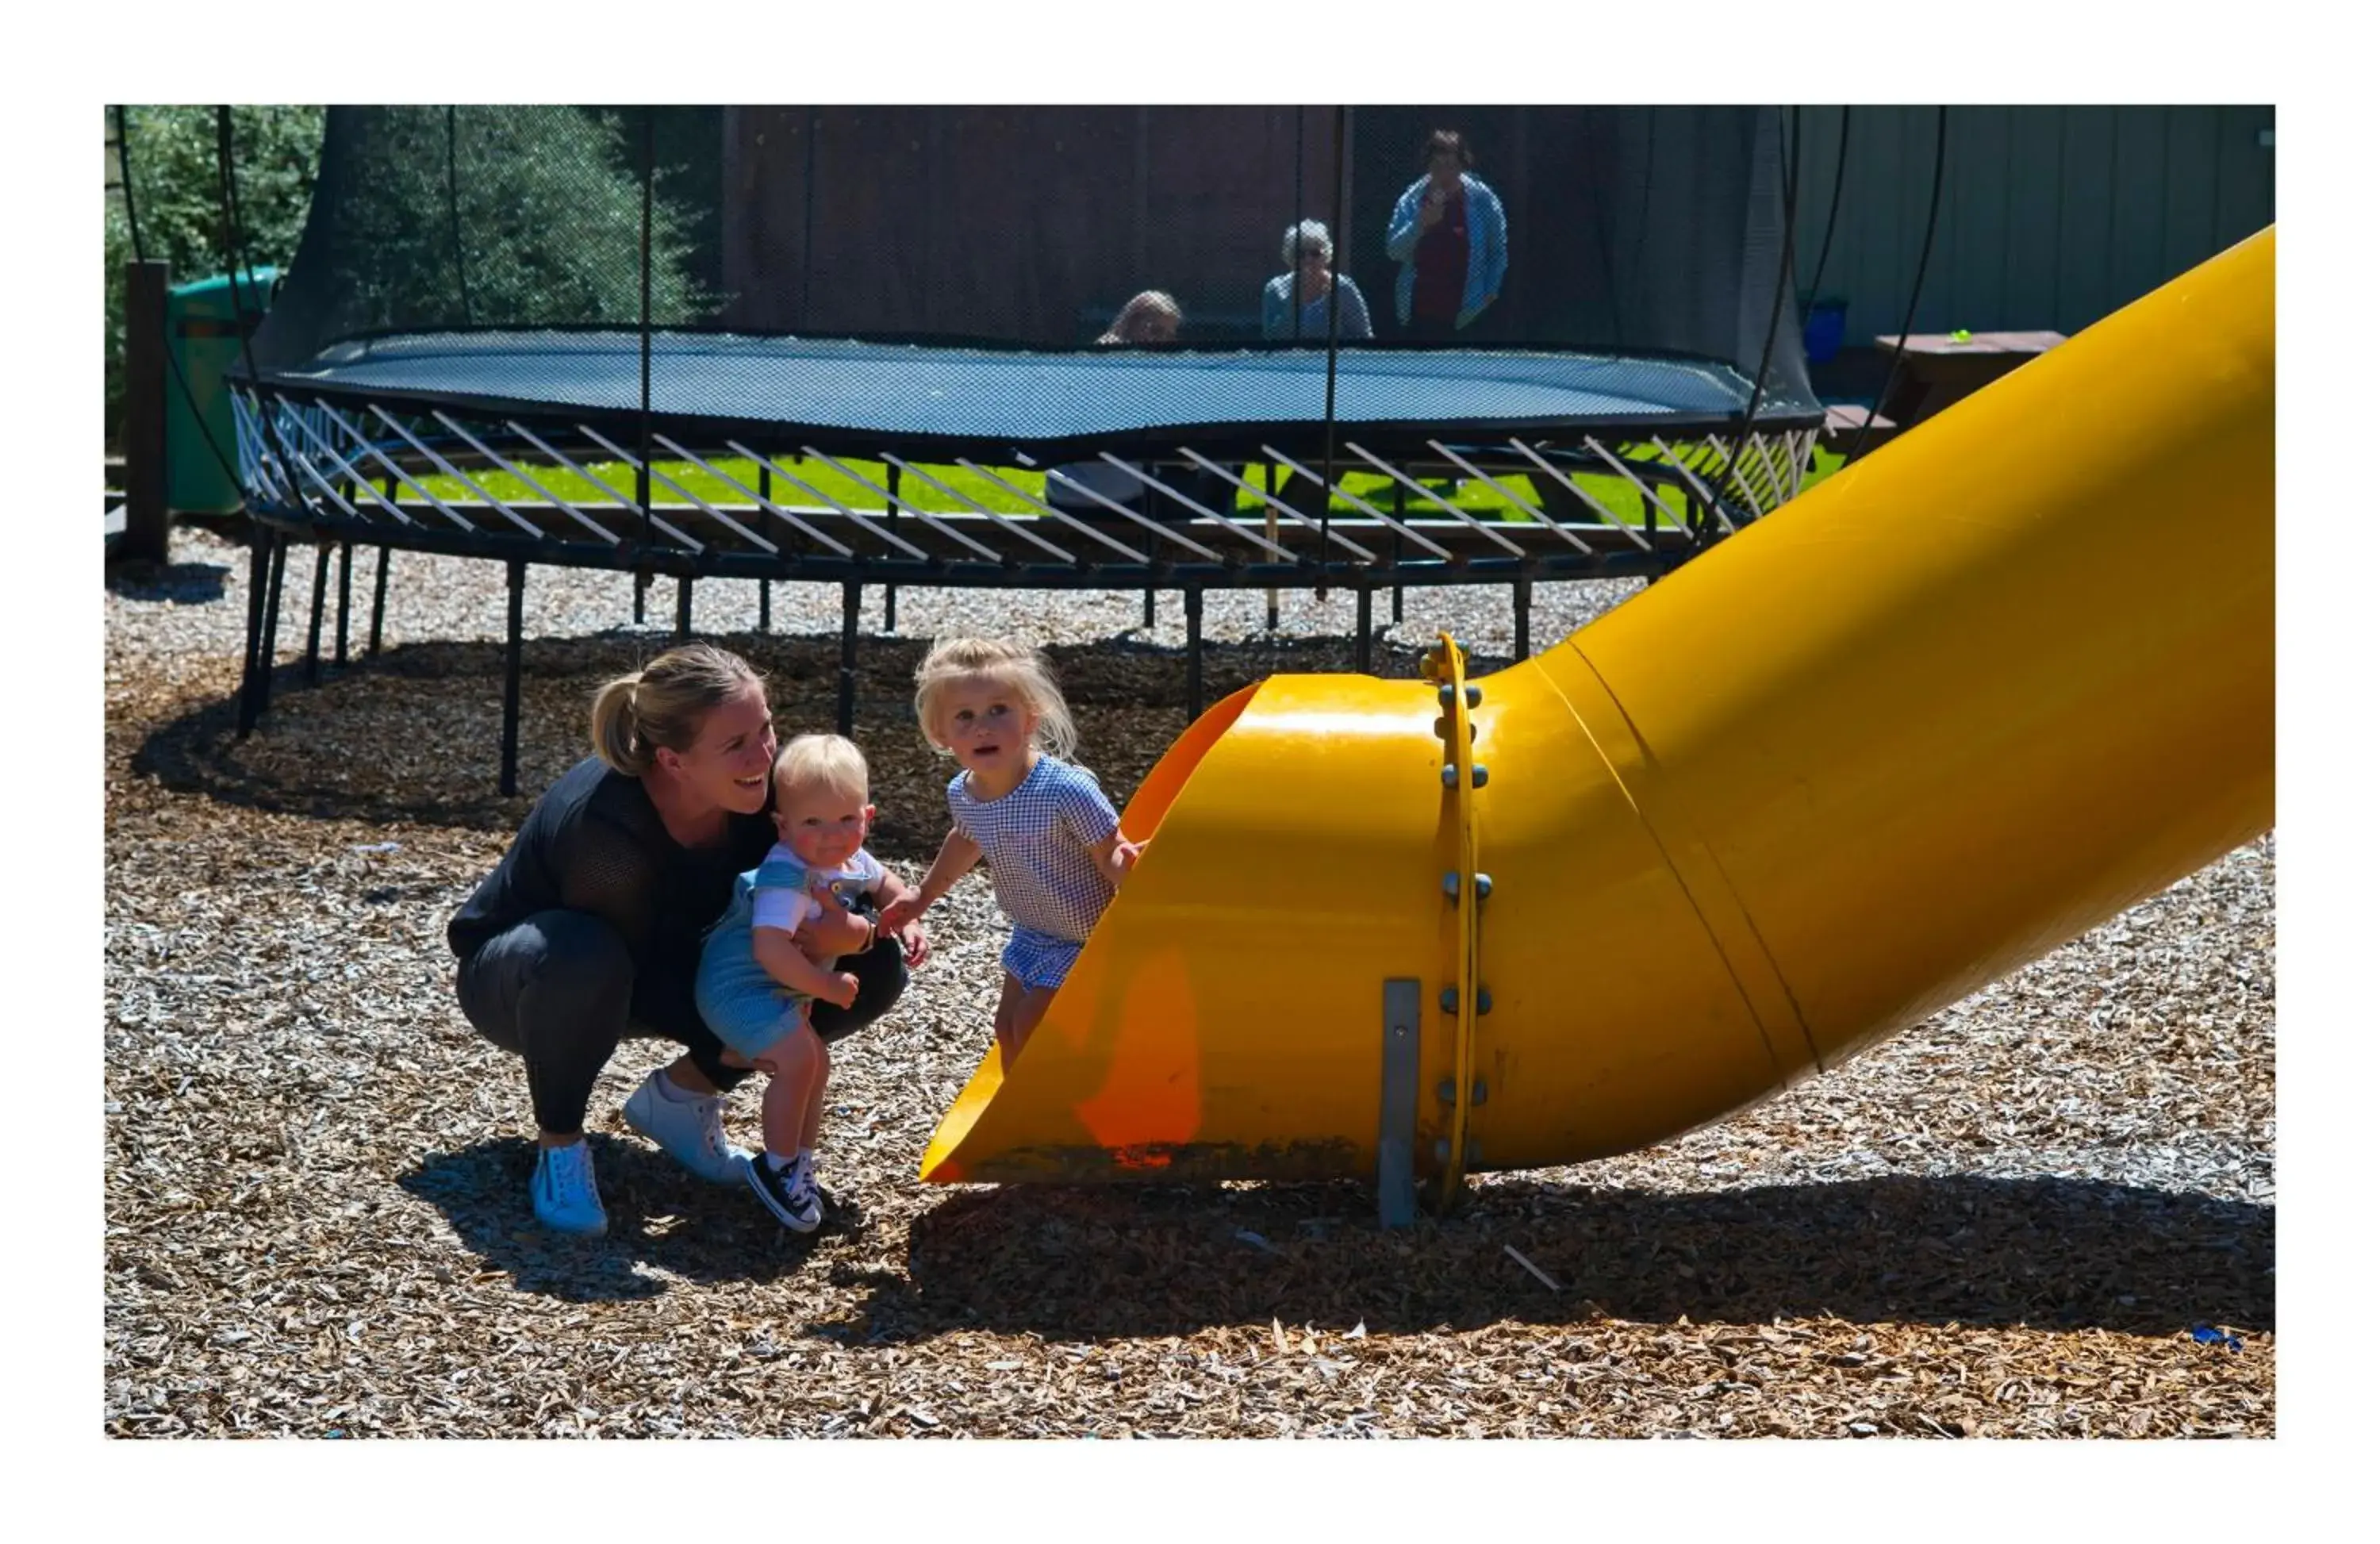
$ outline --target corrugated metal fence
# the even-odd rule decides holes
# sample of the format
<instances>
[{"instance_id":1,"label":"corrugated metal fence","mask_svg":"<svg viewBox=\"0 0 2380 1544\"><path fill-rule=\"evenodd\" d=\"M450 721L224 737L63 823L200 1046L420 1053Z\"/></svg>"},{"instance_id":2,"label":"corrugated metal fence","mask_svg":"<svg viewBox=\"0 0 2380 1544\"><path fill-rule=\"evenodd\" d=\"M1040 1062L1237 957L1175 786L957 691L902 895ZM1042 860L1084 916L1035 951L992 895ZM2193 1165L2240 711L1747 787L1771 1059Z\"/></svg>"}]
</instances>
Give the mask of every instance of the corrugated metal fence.
<instances>
[{"instance_id":1,"label":"corrugated metal fence","mask_svg":"<svg viewBox=\"0 0 2380 1544\"><path fill-rule=\"evenodd\" d=\"M2272 106L1960 106L1949 109L1940 217L1913 330L2079 330L2275 220ZM1852 106L1842 205L1819 290L1847 301L1844 347L1857 349L1900 326L1925 233L1937 134L1936 106ZM1805 290L1824 232L1844 118L1841 107L1803 106L1796 265Z\"/></svg>"}]
</instances>

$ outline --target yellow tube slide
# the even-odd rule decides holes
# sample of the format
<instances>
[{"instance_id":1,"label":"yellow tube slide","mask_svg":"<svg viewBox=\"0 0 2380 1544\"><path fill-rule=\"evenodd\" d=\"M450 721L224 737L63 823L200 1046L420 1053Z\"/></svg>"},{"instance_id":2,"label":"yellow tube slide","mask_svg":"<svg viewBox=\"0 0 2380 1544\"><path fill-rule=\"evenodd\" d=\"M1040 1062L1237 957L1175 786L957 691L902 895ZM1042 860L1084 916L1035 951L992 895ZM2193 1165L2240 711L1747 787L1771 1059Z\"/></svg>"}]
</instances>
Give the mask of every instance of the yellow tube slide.
<instances>
[{"instance_id":1,"label":"yellow tube slide","mask_svg":"<svg viewBox=\"0 0 2380 1544\"><path fill-rule=\"evenodd\" d=\"M1575 1162L1651 1143L1729 1113L1924 1017L2268 829L2274 818L2274 236L2270 228L2110 317L1733 537L1542 655L1477 682L1475 708L1453 683L1280 675L1218 704L1169 751L1124 812L1127 834L1155 838L1015 1065L989 1056L929 1146L927 1181L1372 1176L1382 1133L1384 1047L1402 1027L1418 1036L1414 1155L1425 1173ZM1397 1009L1396 980L1418 983L1419 1018Z\"/></svg>"}]
</instances>

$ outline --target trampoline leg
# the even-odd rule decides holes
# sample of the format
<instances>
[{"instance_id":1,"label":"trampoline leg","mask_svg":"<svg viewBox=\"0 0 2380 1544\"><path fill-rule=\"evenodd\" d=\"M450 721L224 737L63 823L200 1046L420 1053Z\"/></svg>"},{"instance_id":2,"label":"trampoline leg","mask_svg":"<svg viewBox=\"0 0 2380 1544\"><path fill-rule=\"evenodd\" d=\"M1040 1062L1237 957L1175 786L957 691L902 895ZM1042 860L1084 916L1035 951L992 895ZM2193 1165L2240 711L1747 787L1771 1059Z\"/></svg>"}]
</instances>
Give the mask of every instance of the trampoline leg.
<instances>
[{"instance_id":1,"label":"trampoline leg","mask_svg":"<svg viewBox=\"0 0 2380 1544\"><path fill-rule=\"evenodd\" d=\"M1279 589L1269 587L1266 592L1266 615L1265 629L1269 635L1278 633L1280 627L1279 614ZM1279 490L1276 480L1279 469L1278 465L1269 461L1265 468L1266 479L1265 492L1269 495L1278 494ZM1266 507L1268 529L1266 534L1269 540L1275 539L1277 516L1269 504ZM1327 563L1329 554L1326 545L1322 559Z\"/></svg>"},{"instance_id":2,"label":"trampoline leg","mask_svg":"<svg viewBox=\"0 0 2380 1544\"><path fill-rule=\"evenodd\" d=\"M853 736L856 722L856 660L862 585L856 578L844 581L844 601L841 642L841 664L838 680L837 718L838 732L847 737Z\"/></svg>"},{"instance_id":3,"label":"trampoline leg","mask_svg":"<svg viewBox=\"0 0 2380 1544\"><path fill-rule=\"evenodd\" d=\"M276 534L273 544L256 680L255 707L251 721L260 720L269 709L272 673L277 650L279 608L285 572L287 540Z\"/></svg>"},{"instance_id":4,"label":"trampoline leg","mask_svg":"<svg viewBox=\"0 0 2380 1544\"><path fill-rule=\"evenodd\" d=\"M351 605L353 542L342 541L339 547L339 592L334 661L335 666L343 668L347 664Z\"/></svg>"},{"instance_id":5,"label":"trampoline leg","mask_svg":"<svg viewBox=\"0 0 2380 1544\"><path fill-rule=\"evenodd\" d=\"M1373 614L1372 590L1369 585L1358 583L1356 590L1355 669L1368 675L1372 670L1373 635Z\"/></svg>"},{"instance_id":6,"label":"trampoline leg","mask_svg":"<svg viewBox=\"0 0 2380 1544\"><path fill-rule=\"evenodd\" d=\"M499 794L509 797L517 792L517 761L525 574L526 563L514 559L507 564L507 614L504 667L502 756Z\"/></svg>"},{"instance_id":7,"label":"trampoline leg","mask_svg":"<svg viewBox=\"0 0 2380 1544\"><path fill-rule=\"evenodd\" d=\"M383 544L379 550L367 649L368 657L376 657L381 653L383 619L391 549Z\"/></svg>"},{"instance_id":8,"label":"trampoline leg","mask_svg":"<svg viewBox=\"0 0 2380 1544\"><path fill-rule=\"evenodd\" d=\"M889 532L899 517L898 497L901 485L901 471L899 467L887 465L886 528ZM889 635L896 630L896 587L888 583L884 589L884 616L882 631Z\"/></svg>"},{"instance_id":9,"label":"trampoline leg","mask_svg":"<svg viewBox=\"0 0 2380 1544\"><path fill-rule=\"evenodd\" d=\"M763 634L769 633L771 624L771 581L764 578L759 583L758 630ZM772 499L772 479L769 462L764 456L759 460L756 468L759 495L764 500Z\"/></svg>"},{"instance_id":10,"label":"trampoline leg","mask_svg":"<svg viewBox=\"0 0 2380 1544\"><path fill-rule=\"evenodd\" d=\"M1192 586L1184 590L1184 598L1188 653L1187 672L1188 722L1195 723L1203 709L1203 590Z\"/></svg>"},{"instance_id":11,"label":"trampoline leg","mask_svg":"<svg viewBox=\"0 0 2380 1544\"><path fill-rule=\"evenodd\" d=\"M675 640L681 642L687 640L691 635L693 584L692 577L681 576L678 579L675 626Z\"/></svg>"},{"instance_id":12,"label":"trampoline leg","mask_svg":"<svg viewBox=\"0 0 2380 1544\"><path fill-rule=\"evenodd\" d=\"M1526 578L1515 582L1512 593L1515 662L1525 661L1532 656L1530 635L1530 611L1534 583Z\"/></svg>"},{"instance_id":13,"label":"trampoline leg","mask_svg":"<svg viewBox=\"0 0 2380 1544\"><path fill-rule=\"evenodd\" d=\"M650 578L646 573L639 572L636 574L632 592L632 625L642 626L645 620L646 600L646 590Z\"/></svg>"},{"instance_id":14,"label":"trampoline leg","mask_svg":"<svg viewBox=\"0 0 2380 1544\"><path fill-rule=\"evenodd\" d=\"M319 542L315 547L314 573L308 634L305 681L310 687L320 684L321 642L330 566L328 549Z\"/></svg>"},{"instance_id":15,"label":"trampoline leg","mask_svg":"<svg viewBox=\"0 0 2380 1544\"><path fill-rule=\"evenodd\" d=\"M1156 624L1157 591L1152 588L1144 590L1144 617L1142 626L1145 630L1153 629Z\"/></svg>"},{"instance_id":16,"label":"trampoline leg","mask_svg":"<svg viewBox=\"0 0 2380 1544\"><path fill-rule=\"evenodd\" d=\"M261 523L251 528L246 634L242 675L237 698L236 736L246 738L255 723L255 687L265 591L269 571L269 535Z\"/></svg>"}]
</instances>

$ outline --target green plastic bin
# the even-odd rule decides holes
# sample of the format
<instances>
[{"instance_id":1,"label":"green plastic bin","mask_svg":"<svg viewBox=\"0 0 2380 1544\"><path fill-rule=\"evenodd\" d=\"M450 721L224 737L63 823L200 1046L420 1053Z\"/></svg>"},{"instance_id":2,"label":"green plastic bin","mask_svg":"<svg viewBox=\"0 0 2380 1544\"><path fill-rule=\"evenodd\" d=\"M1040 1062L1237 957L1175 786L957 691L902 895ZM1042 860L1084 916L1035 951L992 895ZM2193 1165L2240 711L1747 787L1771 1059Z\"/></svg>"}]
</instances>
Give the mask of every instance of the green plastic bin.
<instances>
[{"instance_id":1,"label":"green plastic bin","mask_svg":"<svg viewBox=\"0 0 2380 1544\"><path fill-rule=\"evenodd\" d=\"M170 377L165 383L167 504L174 512L195 514L235 513L242 505L242 494L208 446L207 434L212 433L225 458L237 466L232 403L225 374L241 358L244 330L252 334L280 276L276 268L251 268L236 294L229 275L215 275L172 287L166 299L165 341L188 392Z\"/></svg>"}]
</instances>

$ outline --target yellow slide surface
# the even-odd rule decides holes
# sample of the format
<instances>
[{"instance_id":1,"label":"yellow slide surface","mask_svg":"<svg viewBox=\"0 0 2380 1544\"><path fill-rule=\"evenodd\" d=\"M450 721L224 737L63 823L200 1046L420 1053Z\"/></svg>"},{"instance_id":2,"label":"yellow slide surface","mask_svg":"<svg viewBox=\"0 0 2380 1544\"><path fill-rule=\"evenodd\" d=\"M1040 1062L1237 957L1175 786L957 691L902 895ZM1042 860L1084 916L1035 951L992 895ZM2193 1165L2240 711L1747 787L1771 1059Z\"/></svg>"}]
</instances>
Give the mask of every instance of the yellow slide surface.
<instances>
[{"instance_id":1,"label":"yellow slide surface","mask_svg":"<svg viewBox=\"0 0 2380 1544\"><path fill-rule=\"evenodd\" d=\"M2270 228L2123 310L1744 529L1538 657L1470 684L1336 675L1276 676L1217 704L1171 748L1123 813L1128 836L1153 839L1028 1046L1006 1070L992 1052L942 1122L921 1165L929 1182L1373 1176L1381 1160L1386 983L1418 983L1414 1159L1421 1178L1585 1161L1653 1143L1744 1107L1947 1005L2270 828L2275 802L2275 243Z\"/></svg>"}]
</instances>

